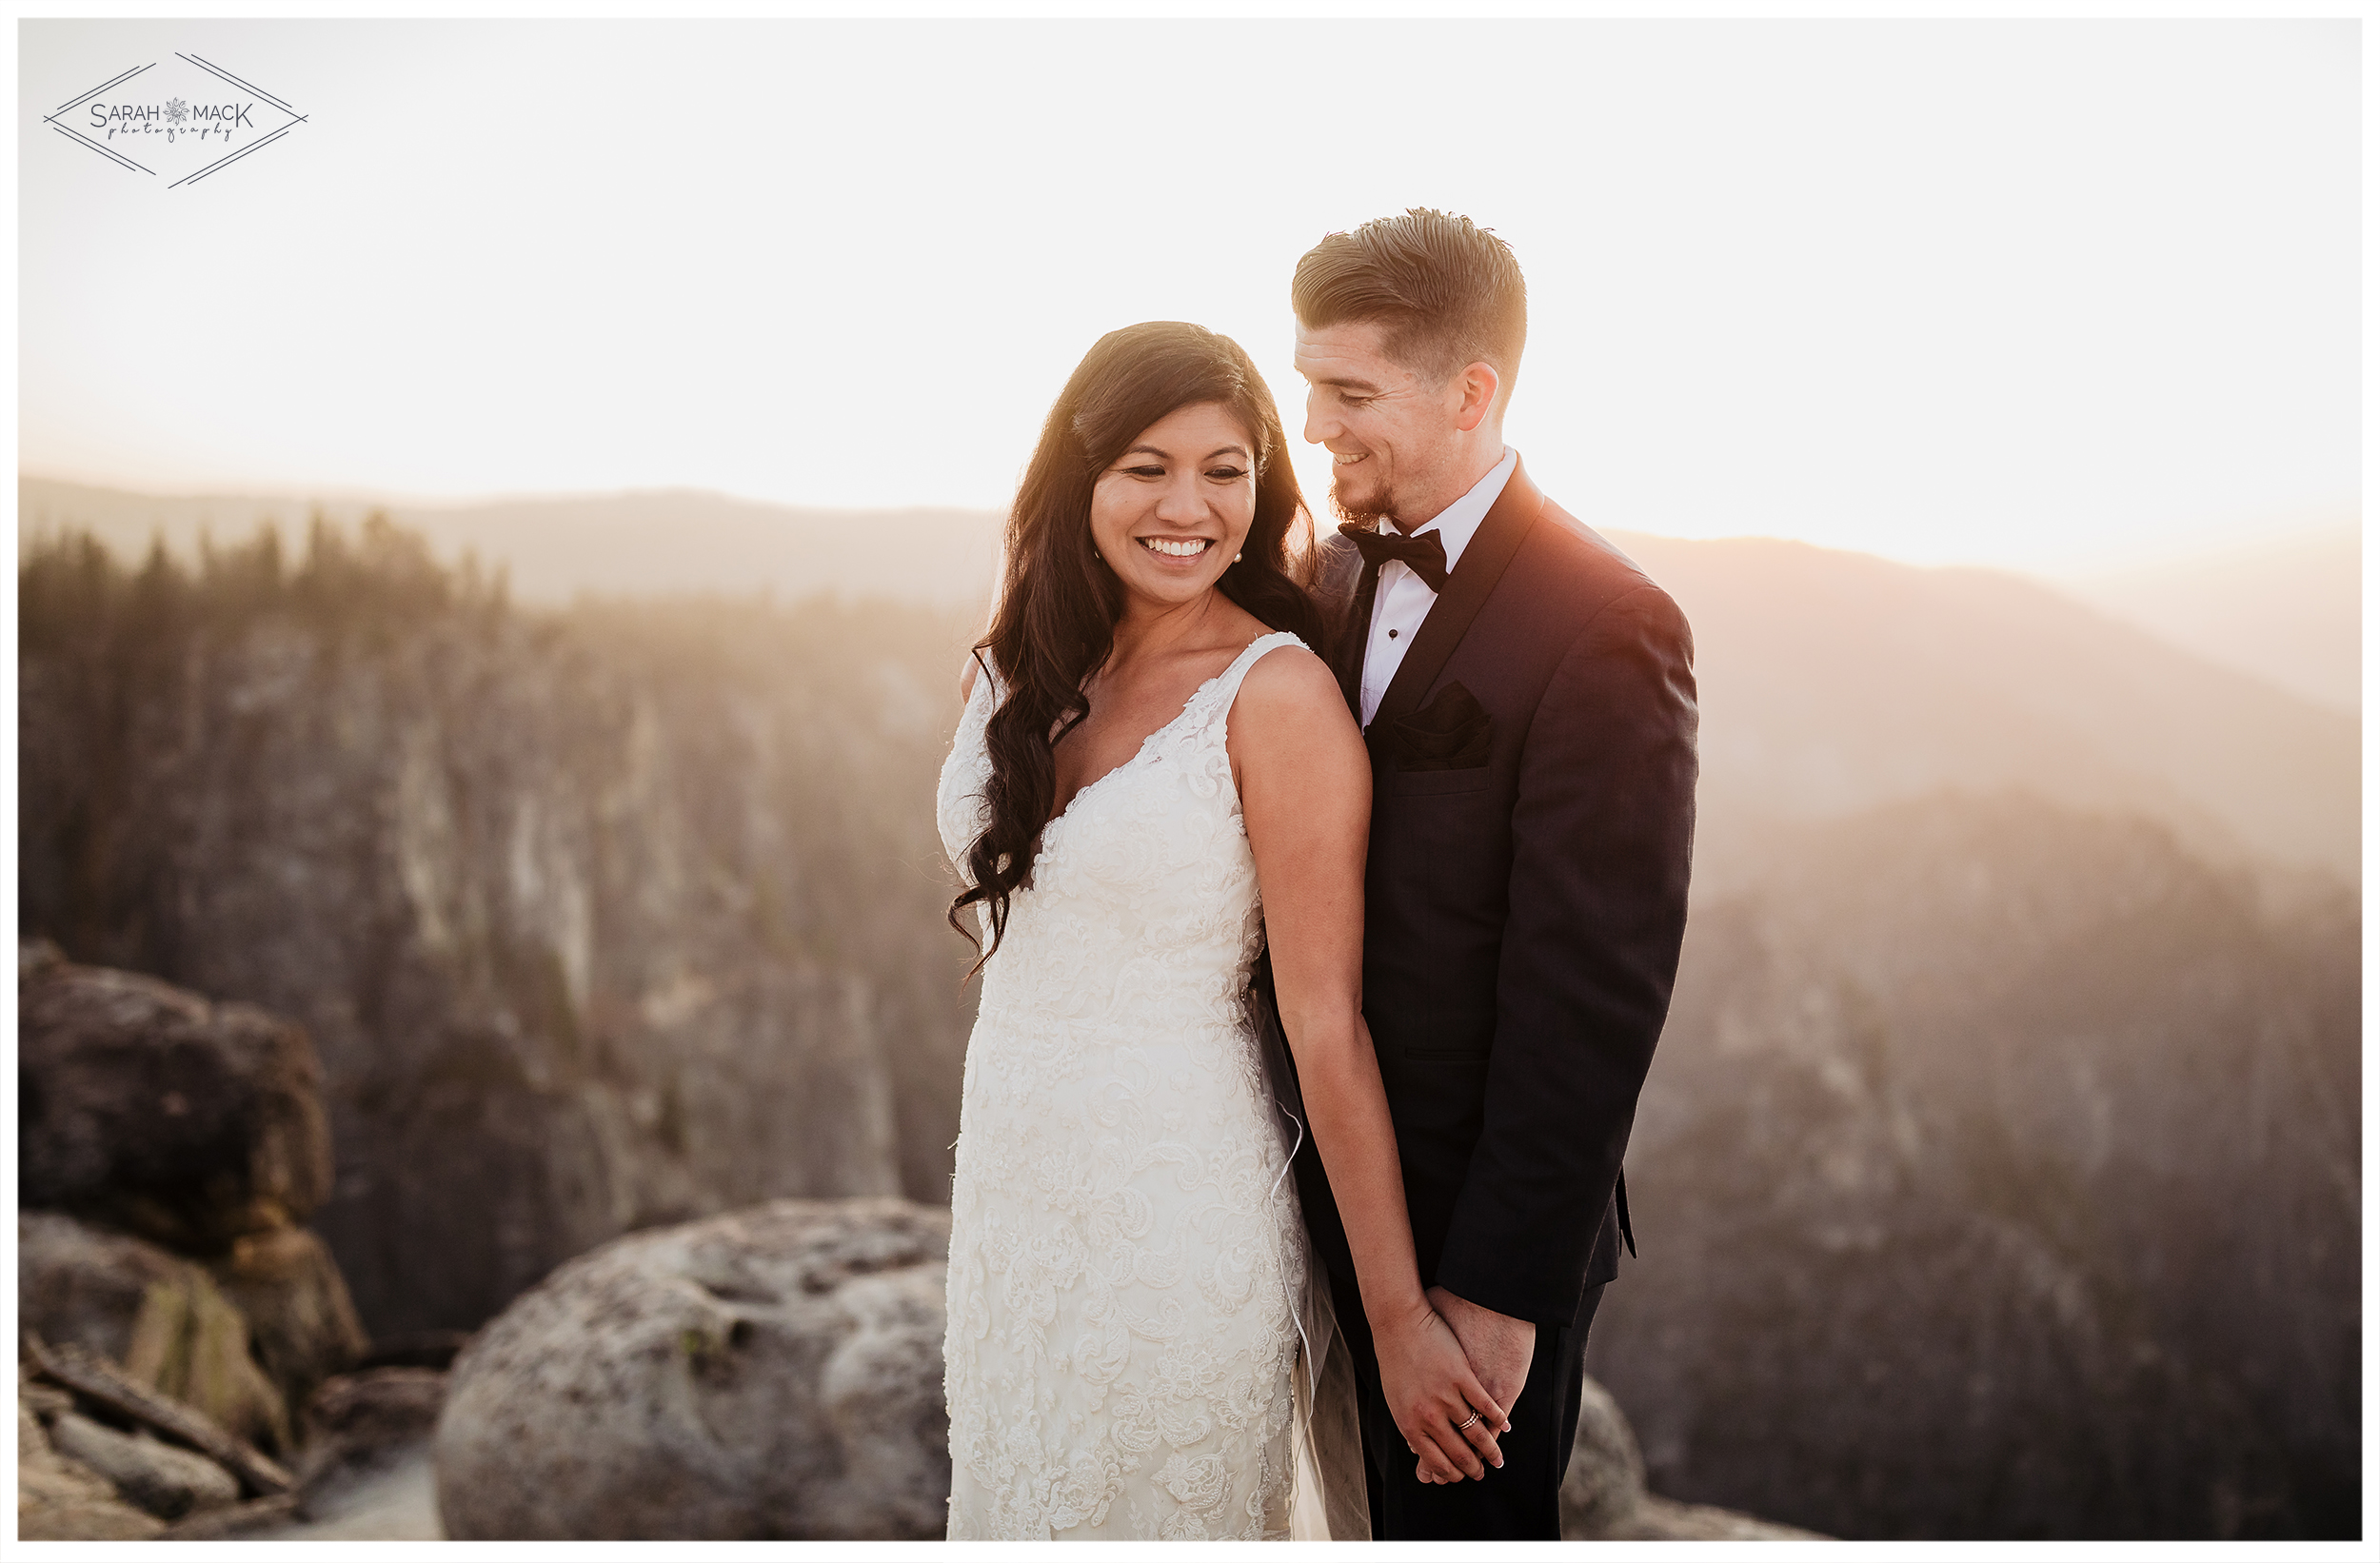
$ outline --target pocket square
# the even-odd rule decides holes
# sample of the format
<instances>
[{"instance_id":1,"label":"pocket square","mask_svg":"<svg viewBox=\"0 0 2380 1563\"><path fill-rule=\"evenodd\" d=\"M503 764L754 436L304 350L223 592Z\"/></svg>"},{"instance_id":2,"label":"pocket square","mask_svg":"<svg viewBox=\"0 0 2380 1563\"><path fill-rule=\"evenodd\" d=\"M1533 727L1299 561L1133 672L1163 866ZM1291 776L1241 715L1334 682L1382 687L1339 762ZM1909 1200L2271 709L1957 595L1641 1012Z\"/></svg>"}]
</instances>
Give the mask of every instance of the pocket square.
<instances>
[{"instance_id":1,"label":"pocket square","mask_svg":"<svg viewBox=\"0 0 2380 1563\"><path fill-rule=\"evenodd\" d=\"M1421 709L1393 722L1391 751L1395 769L1407 771L1464 769L1486 764L1491 751L1492 719L1463 684L1451 681Z\"/></svg>"}]
</instances>

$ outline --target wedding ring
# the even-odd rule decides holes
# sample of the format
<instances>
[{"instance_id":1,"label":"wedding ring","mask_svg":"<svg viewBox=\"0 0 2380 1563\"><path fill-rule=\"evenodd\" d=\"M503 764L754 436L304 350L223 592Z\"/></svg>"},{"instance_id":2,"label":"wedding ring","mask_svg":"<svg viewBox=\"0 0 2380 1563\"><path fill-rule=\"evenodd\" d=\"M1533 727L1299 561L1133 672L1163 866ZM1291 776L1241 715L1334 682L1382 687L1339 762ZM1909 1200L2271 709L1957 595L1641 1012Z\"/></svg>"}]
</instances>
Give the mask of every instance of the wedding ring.
<instances>
[{"instance_id":1,"label":"wedding ring","mask_svg":"<svg viewBox=\"0 0 2380 1563\"><path fill-rule=\"evenodd\" d=\"M1474 1410L1470 1417L1455 1426L1456 1431L1464 1431L1480 1419L1480 1414Z\"/></svg>"}]
</instances>

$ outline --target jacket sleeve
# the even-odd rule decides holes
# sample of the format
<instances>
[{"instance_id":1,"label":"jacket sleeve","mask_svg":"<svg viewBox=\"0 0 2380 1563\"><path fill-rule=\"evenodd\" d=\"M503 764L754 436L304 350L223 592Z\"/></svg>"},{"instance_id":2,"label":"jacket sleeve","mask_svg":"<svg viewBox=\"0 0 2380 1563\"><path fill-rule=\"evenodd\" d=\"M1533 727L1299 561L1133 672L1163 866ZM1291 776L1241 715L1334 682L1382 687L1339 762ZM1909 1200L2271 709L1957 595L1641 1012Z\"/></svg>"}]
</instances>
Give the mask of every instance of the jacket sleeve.
<instances>
[{"instance_id":1,"label":"jacket sleeve","mask_svg":"<svg viewBox=\"0 0 2380 1563\"><path fill-rule=\"evenodd\" d=\"M1435 1279L1459 1296L1499 1313L1546 1324L1568 1324L1581 1300L1592 1243L1614 1189L1642 1083L1668 1010L1684 926L1693 833L1698 717L1689 625L1665 593L1647 584L1608 603L1571 647L1549 683L1524 742L1512 825L1513 861L1481 1137L1470 1162Z\"/></svg>"}]
</instances>

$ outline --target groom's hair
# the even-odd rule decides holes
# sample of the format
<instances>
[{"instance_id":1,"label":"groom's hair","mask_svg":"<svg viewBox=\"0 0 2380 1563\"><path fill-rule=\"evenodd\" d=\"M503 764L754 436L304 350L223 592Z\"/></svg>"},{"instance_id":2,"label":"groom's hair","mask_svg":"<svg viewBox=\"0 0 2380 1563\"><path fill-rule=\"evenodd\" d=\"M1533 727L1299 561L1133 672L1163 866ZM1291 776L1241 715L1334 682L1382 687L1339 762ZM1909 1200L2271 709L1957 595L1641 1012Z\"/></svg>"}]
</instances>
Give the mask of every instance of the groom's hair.
<instances>
[{"instance_id":1,"label":"groom's hair","mask_svg":"<svg viewBox=\"0 0 2380 1563\"><path fill-rule=\"evenodd\" d=\"M1377 323L1384 327L1382 351L1392 361L1440 385L1474 362L1486 361L1498 371L1497 410L1500 413L1511 396L1526 335L1526 292L1519 266L1505 241L1463 216L1419 208L1327 235L1299 260L1292 284L1292 306L1300 324L1318 328L1348 322Z\"/></svg>"}]
</instances>

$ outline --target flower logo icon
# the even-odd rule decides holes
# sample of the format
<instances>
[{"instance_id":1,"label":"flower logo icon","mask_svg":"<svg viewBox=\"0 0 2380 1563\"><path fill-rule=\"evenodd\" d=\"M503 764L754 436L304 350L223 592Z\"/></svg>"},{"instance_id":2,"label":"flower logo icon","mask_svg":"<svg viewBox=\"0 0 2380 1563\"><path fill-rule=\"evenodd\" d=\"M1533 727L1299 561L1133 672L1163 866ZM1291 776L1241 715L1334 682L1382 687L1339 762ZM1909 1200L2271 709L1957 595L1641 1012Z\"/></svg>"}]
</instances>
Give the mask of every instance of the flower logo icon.
<instances>
[{"instance_id":1,"label":"flower logo icon","mask_svg":"<svg viewBox=\"0 0 2380 1563\"><path fill-rule=\"evenodd\" d=\"M171 123L178 126L188 118L188 108L186 102L178 98L172 98L168 101L164 109L165 117Z\"/></svg>"}]
</instances>

